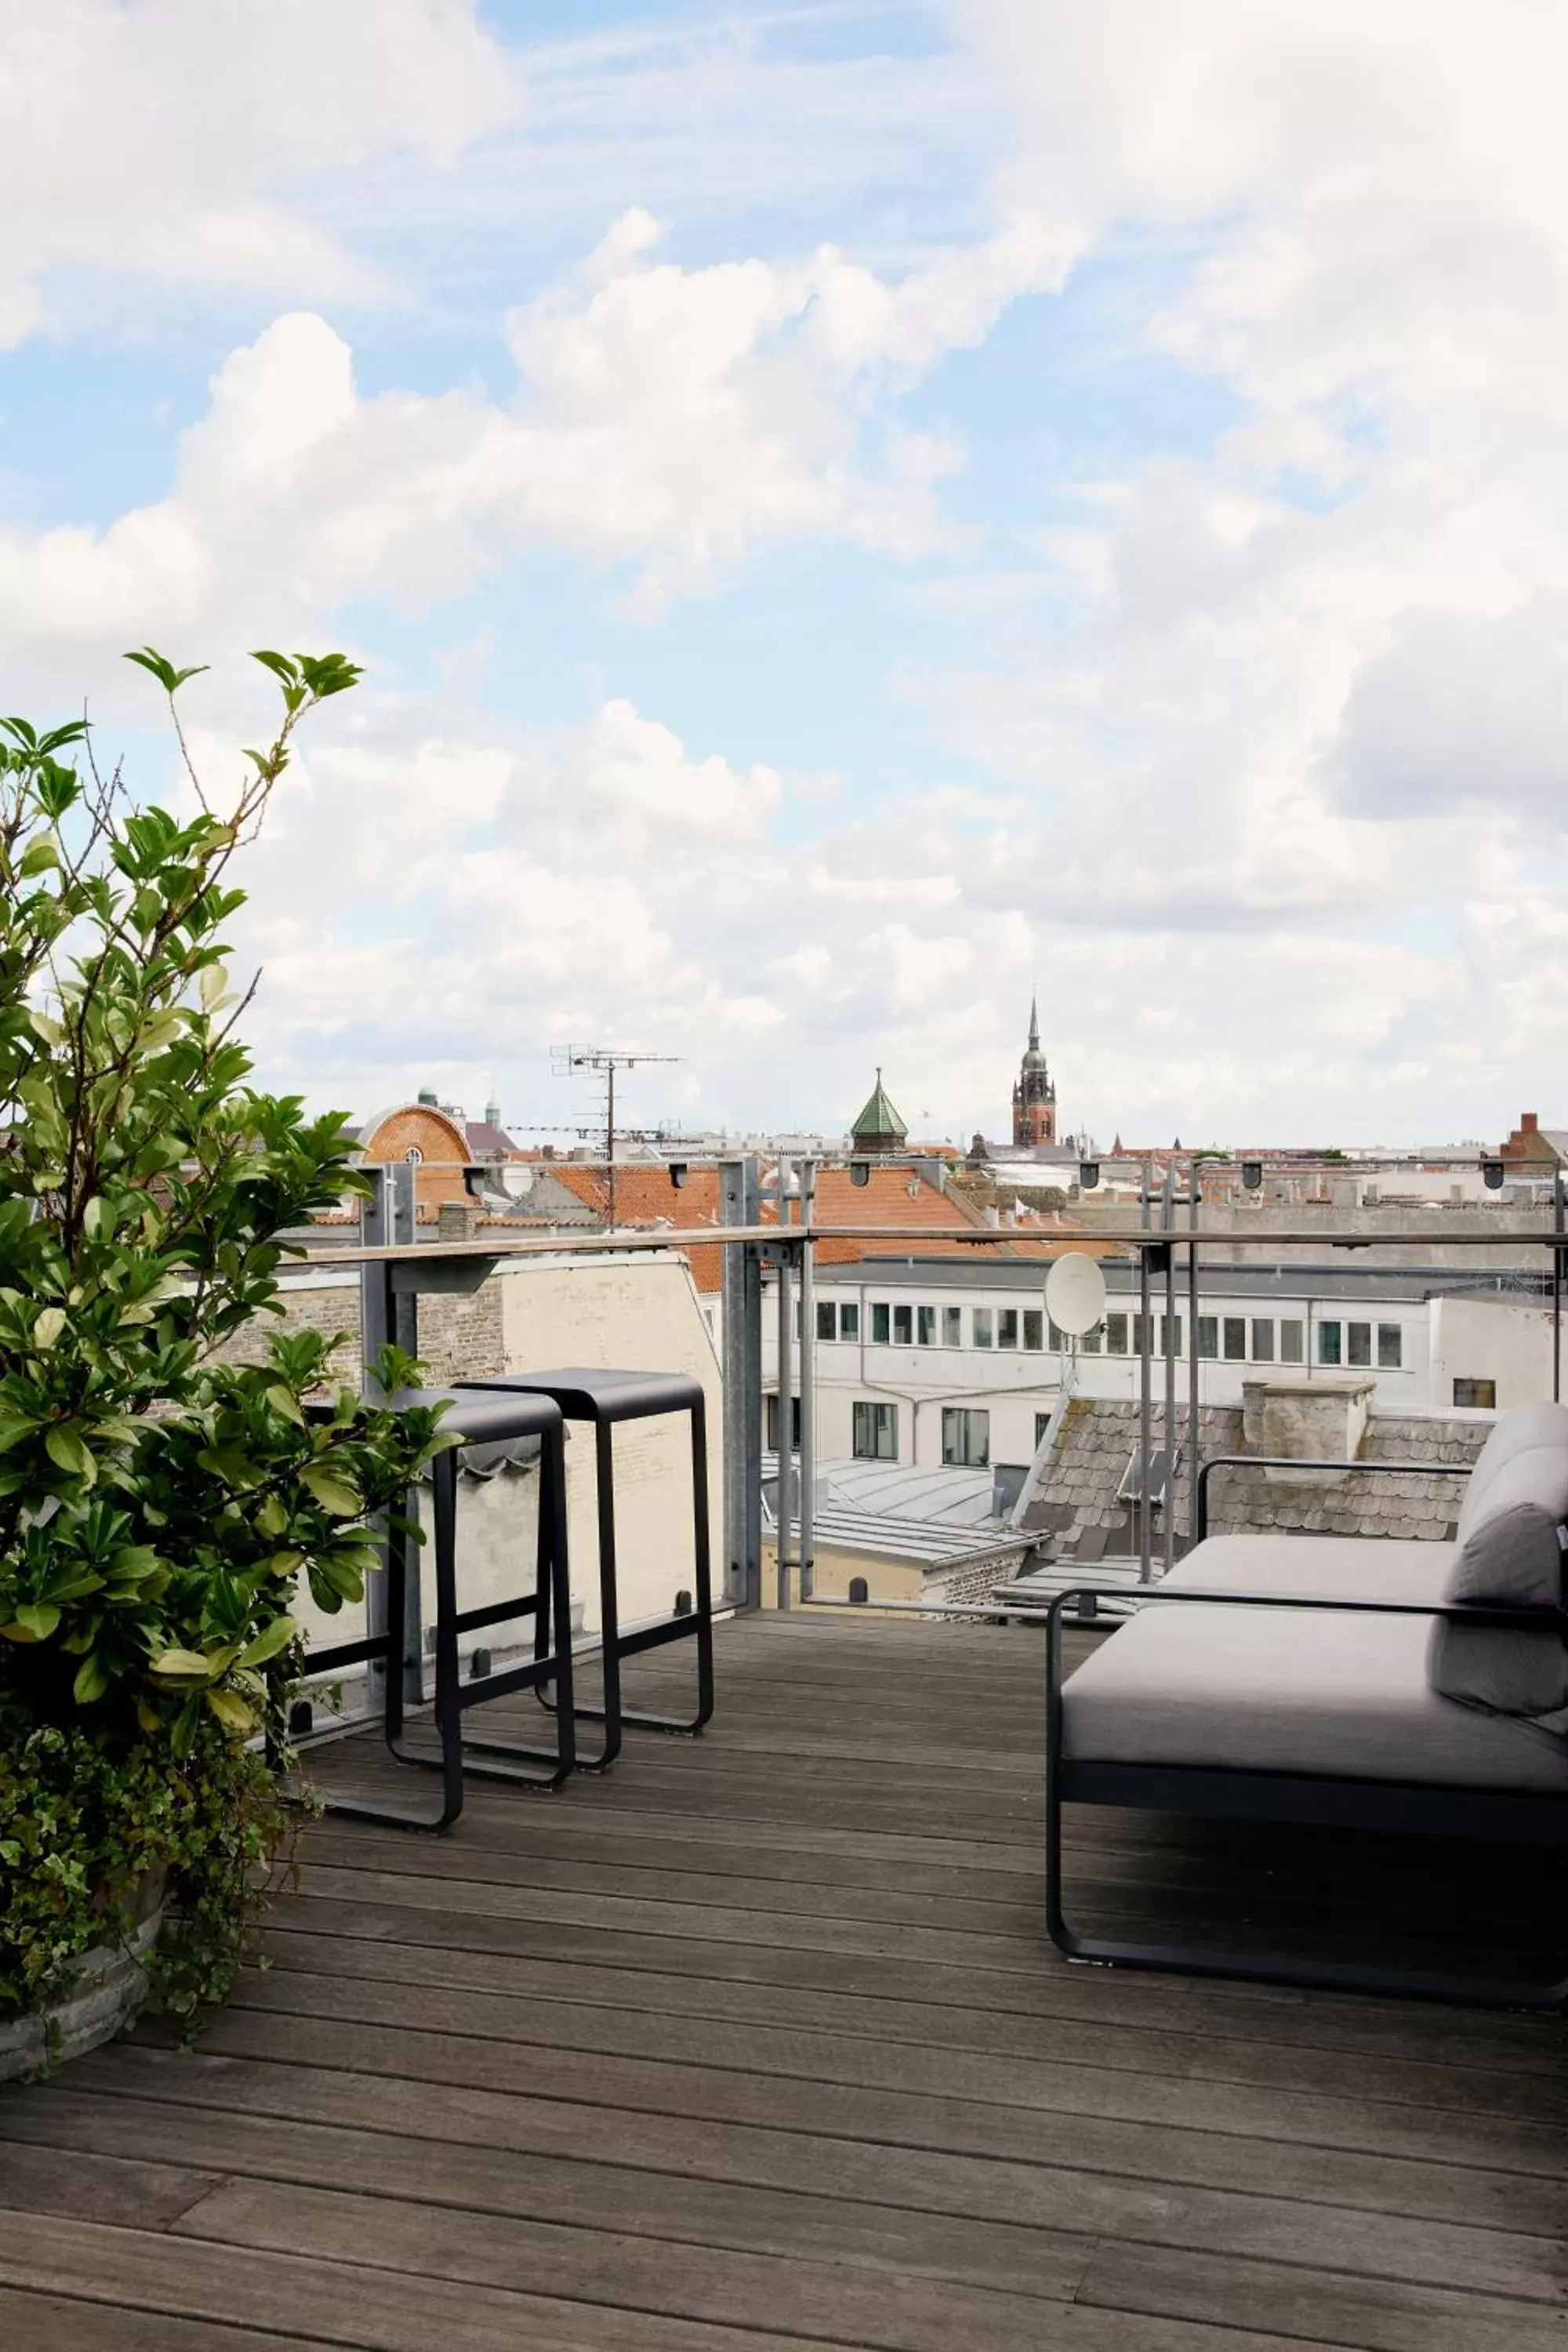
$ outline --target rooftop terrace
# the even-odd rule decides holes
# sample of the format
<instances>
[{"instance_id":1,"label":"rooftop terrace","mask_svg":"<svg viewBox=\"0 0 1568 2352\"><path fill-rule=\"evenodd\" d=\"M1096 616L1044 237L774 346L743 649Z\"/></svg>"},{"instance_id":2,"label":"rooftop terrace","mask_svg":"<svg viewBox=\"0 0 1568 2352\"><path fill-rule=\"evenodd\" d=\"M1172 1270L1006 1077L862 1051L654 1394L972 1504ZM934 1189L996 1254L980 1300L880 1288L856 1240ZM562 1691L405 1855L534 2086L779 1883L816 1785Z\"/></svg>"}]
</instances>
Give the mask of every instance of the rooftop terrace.
<instances>
[{"instance_id":1,"label":"rooftop terrace","mask_svg":"<svg viewBox=\"0 0 1568 2352\"><path fill-rule=\"evenodd\" d=\"M476 1787L455 1835L438 1843L332 1822L310 1828L257 1970L192 2053L150 2025L46 2087L0 2094L0 2341L74 2352L783 2352L793 2345L910 2352L1283 2352L1304 2342L1394 2352L1563 2352L1568 2232L1568 2047L1560 2026L1515 2018L1067 1968L1041 1927L1041 1640L1034 1629L869 1623L809 1611L720 1627L718 1719L700 1745L637 1739L616 1774L547 1801ZM1068 1818L1080 1912L1128 1929L1148 1910L1237 1939L1331 1944L1333 1916L1360 1916L1359 1951L1384 1938L1459 1961L1454 1929L1533 1966L1568 1913L1552 1862L1384 1851L1376 1840L1177 1827L1095 1812ZM322 1773L367 1786L386 1771L367 1736L318 1752ZM645 1699L680 1669L647 1659L635 1669Z\"/></svg>"}]
</instances>

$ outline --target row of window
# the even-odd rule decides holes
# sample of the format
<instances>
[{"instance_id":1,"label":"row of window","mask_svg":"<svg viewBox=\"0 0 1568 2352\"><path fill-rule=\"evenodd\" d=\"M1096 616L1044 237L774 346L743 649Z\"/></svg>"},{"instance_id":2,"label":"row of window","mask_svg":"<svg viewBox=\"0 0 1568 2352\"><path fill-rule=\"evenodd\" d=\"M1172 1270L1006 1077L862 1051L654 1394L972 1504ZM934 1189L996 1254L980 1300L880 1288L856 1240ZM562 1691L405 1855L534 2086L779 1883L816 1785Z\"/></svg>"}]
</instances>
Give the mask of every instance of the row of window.
<instances>
[{"instance_id":1,"label":"row of window","mask_svg":"<svg viewBox=\"0 0 1568 2352\"><path fill-rule=\"evenodd\" d=\"M872 1301L869 1309L869 1340L879 1346L959 1349L964 1345L964 1308ZM981 1349L1043 1352L1047 1346L1059 1350L1068 1341L1042 1309L970 1308L970 1345ZM821 1301L816 1306L816 1336L819 1340L858 1341L861 1335L858 1304Z\"/></svg>"},{"instance_id":2,"label":"row of window","mask_svg":"<svg viewBox=\"0 0 1568 2352\"><path fill-rule=\"evenodd\" d=\"M1199 1360L1298 1364L1305 1363L1307 1323L1299 1318L1199 1316L1194 1326ZM1323 1367L1403 1369L1403 1327L1396 1323L1327 1318L1315 1324L1315 1361ZM963 1307L872 1301L869 1307L870 1342L879 1346L959 1349L964 1344ZM1027 1352L1061 1351L1068 1342L1042 1309L969 1308L970 1343L974 1349ZM1136 1313L1112 1312L1080 1341L1085 1353L1139 1357L1143 1348L1143 1317ZM816 1307L818 1340L858 1340L861 1333L858 1304L822 1301ZM1174 1317L1173 1331L1163 1316L1151 1318L1151 1351L1163 1357L1170 1339L1177 1357L1184 1353L1184 1318Z\"/></svg>"},{"instance_id":3,"label":"row of window","mask_svg":"<svg viewBox=\"0 0 1568 2352\"><path fill-rule=\"evenodd\" d=\"M1198 1360L1304 1364L1308 1325L1300 1318L1199 1316L1195 1322ZM1403 1327L1397 1323L1346 1322L1329 1318L1313 1326L1316 1362L1322 1367L1403 1369ZM1111 1313L1081 1343L1086 1352L1141 1356L1143 1345L1143 1318L1138 1314ZM1161 1357L1167 1351L1167 1318L1151 1318L1150 1348ZM1174 1318L1173 1353L1184 1353L1183 1318Z\"/></svg>"},{"instance_id":4,"label":"row of window","mask_svg":"<svg viewBox=\"0 0 1568 2352\"><path fill-rule=\"evenodd\" d=\"M942 1413L942 1459L944 1465L984 1468L990 1465L989 1412L982 1408L943 1407ZM896 1461L899 1457L899 1409L896 1402L880 1400L858 1400L852 1403L852 1454L858 1459ZM1496 1409L1496 1385L1492 1381L1455 1379L1452 1400L1457 1407ZM778 1397L767 1396L769 1445L776 1450L778 1440ZM792 1399L792 1447L799 1449L799 1399ZM1035 1444L1037 1448L1048 1422L1048 1412L1037 1412L1035 1421Z\"/></svg>"}]
</instances>

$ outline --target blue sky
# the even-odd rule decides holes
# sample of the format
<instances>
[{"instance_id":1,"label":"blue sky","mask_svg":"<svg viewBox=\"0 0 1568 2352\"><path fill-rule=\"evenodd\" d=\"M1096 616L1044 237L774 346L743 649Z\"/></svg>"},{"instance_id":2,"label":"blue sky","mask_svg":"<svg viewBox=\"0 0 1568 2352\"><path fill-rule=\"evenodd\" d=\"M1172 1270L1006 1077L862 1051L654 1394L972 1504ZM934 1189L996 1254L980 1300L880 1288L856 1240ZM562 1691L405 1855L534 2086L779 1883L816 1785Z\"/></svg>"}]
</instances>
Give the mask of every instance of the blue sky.
<instances>
[{"instance_id":1,"label":"blue sky","mask_svg":"<svg viewBox=\"0 0 1568 2352\"><path fill-rule=\"evenodd\" d=\"M215 666L190 703L201 758L219 775L259 709L242 656L257 642L346 646L367 667L355 705L323 718L254 858L239 954L264 969L254 1035L263 1076L362 1113L426 1083L530 1125L563 1115L549 1046L582 1035L679 1055L636 1084L636 1113L718 1125L841 1127L882 1064L896 1100L933 1134L999 1133L1034 982L1067 1122L1101 1138L1427 1140L1505 1131L1523 1103L1557 1118L1568 956L1560 811L1568 553L1561 424L1541 387L1568 331L1568 203L1551 113L1516 70L1563 46L1549 6L1507 0L1489 44L1463 5L1253 5L1209 0L1181 21L1154 0L929 0L929 5L626 0L68 0L29 55L0 286L0 654L10 707L91 706L152 792L174 788L154 714L117 653L146 637ZM58 152L46 127L68 86L79 136Z\"/></svg>"}]
</instances>

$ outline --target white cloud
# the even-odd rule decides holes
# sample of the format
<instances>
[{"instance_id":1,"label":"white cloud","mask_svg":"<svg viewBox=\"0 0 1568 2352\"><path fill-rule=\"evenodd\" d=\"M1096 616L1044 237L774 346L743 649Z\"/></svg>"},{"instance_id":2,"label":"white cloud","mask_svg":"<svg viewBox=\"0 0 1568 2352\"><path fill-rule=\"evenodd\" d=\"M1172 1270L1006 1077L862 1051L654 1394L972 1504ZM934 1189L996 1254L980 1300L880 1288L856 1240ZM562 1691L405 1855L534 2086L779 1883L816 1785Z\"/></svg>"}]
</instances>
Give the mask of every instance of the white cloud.
<instances>
[{"instance_id":1,"label":"white cloud","mask_svg":"<svg viewBox=\"0 0 1568 2352\"><path fill-rule=\"evenodd\" d=\"M552 550L596 566L630 567L645 609L728 578L758 549L792 541L841 541L905 559L925 554L948 538L935 492L953 452L918 436L882 434L869 412L889 379L904 384L951 348L973 340L1008 300L1061 270L1064 256L1051 241L1012 228L972 250L969 269L949 256L886 286L828 248L794 264L752 259L689 270L648 257L655 225L636 215L618 222L581 271L512 314L507 330L519 382L504 404L460 389L437 394L359 393L349 348L324 319L310 311L285 314L217 370L207 413L184 434L171 493L104 530L0 528L0 614L17 660L61 666L149 636L213 651L255 633L293 633L352 598L375 597L409 612L425 612L522 551Z\"/></svg>"},{"instance_id":2,"label":"white cloud","mask_svg":"<svg viewBox=\"0 0 1568 2352\"><path fill-rule=\"evenodd\" d=\"M521 96L511 65L478 21L472 0L49 0L47 6L7 11L0 78L6 125L5 195L0 202L0 343L14 343L47 322L67 278L85 273L232 291L246 289L316 300L385 294L382 273L310 215L311 188L389 153L418 157L437 167L515 117Z\"/></svg>"},{"instance_id":3,"label":"white cloud","mask_svg":"<svg viewBox=\"0 0 1568 2352\"><path fill-rule=\"evenodd\" d=\"M950 743L1017 785L1033 812L965 853L963 898L1017 908L1019 862L1034 872L1047 961L1076 953L1093 1010L1070 998L1058 1051L1089 1052L1097 1116L1188 1129L1196 1111L1257 1132L1432 1133L1497 1118L1548 1088L1531 1074L1559 1050L1550 988L1501 992L1497 944L1510 929L1554 972L1561 949L1539 910L1560 907L1568 866L1568 426L1557 394L1568 352L1568 170L1550 98L1568 64L1568 22L1545 0L1479 12L1457 0L1259 8L1247 0L973 0L963 11L1016 117L1012 198L1094 250L1153 232L1167 257L1143 335L1150 356L1215 380L1238 415L1205 453L1164 454L1156 406L1143 458L1058 499L1033 613L1016 563L946 600L978 656L907 681ZM1152 1003L1178 1029L1157 1042L1138 1017Z\"/></svg>"}]
</instances>

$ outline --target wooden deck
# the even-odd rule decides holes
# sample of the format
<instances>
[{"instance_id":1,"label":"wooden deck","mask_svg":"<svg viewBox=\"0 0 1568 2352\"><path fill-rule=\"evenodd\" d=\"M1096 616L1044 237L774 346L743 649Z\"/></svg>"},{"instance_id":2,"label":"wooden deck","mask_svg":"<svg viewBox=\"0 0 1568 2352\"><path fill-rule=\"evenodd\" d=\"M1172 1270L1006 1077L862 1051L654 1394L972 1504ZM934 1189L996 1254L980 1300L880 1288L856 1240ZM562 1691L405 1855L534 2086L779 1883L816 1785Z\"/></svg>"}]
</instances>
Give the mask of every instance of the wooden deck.
<instances>
[{"instance_id":1,"label":"wooden deck","mask_svg":"<svg viewBox=\"0 0 1568 2352\"><path fill-rule=\"evenodd\" d=\"M1040 1645L1037 1633L801 1617L728 1625L719 1636L720 1718L701 1744L635 1738L618 1772L551 1800L480 1788L447 1842L324 1822L306 1836L300 1885L277 1911L268 1958L190 2054L152 2027L42 2087L0 2094L0 2344L66 2352L248 2352L347 2346L390 2352L784 2352L803 2346L940 2352L1278 2352L1307 2343L1405 2352L1568 2352L1568 2032L1541 2021L1066 1969L1039 1927ZM1511 1937L1509 1885L1459 1883L1434 1916L1416 1881L1346 1841L1237 1844L1226 1832L1080 1815L1072 1850L1089 1914L1205 1923L1240 1935L1321 1928L1349 1891L1377 1886L1387 1935ZM331 1750L331 1773L378 1778L371 1747ZM678 1671L668 1653L640 1674L648 1696ZM1539 1862L1524 1908L1542 1916Z\"/></svg>"}]
</instances>

